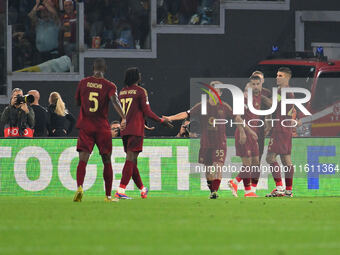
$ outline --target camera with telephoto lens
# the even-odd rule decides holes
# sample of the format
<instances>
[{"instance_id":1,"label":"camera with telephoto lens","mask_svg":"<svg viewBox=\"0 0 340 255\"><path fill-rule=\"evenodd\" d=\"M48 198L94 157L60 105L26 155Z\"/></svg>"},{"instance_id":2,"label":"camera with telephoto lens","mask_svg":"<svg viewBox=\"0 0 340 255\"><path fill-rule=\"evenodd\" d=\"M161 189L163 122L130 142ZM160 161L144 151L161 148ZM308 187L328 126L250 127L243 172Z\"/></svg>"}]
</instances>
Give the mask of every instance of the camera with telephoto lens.
<instances>
[{"instance_id":1,"label":"camera with telephoto lens","mask_svg":"<svg viewBox=\"0 0 340 255\"><path fill-rule=\"evenodd\" d=\"M20 96L22 95L17 95L16 98L15 105L20 105L21 103L25 103L29 104L33 103L35 99L33 95L28 95Z\"/></svg>"},{"instance_id":2,"label":"camera with telephoto lens","mask_svg":"<svg viewBox=\"0 0 340 255\"><path fill-rule=\"evenodd\" d=\"M120 128L116 127L118 128L115 128L112 130L117 131L117 137L120 137Z\"/></svg>"}]
</instances>

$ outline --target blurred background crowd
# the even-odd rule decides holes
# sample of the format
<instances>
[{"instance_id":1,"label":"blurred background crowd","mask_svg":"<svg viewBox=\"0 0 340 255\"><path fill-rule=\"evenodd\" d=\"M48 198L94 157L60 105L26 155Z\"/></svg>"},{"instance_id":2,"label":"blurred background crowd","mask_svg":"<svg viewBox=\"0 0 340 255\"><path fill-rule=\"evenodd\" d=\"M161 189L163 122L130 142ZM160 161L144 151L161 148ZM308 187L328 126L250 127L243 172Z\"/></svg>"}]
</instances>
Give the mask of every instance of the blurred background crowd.
<instances>
[{"instance_id":1,"label":"blurred background crowd","mask_svg":"<svg viewBox=\"0 0 340 255\"><path fill-rule=\"evenodd\" d=\"M77 56L78 52L77 33L78 26L77 21L76 0L10 0L8 4L8 22L12 27L12 55L14 71L43 72L60 72L77 71ZM84 3L84 37L85 47L99 49L151 49L150 34L151 23L150 16L150 0L78 0ZM219 0L157 0L157 23L161 25L211 25L218 24L219 16ZM5 7L5 1L0 1L1 29L3 35L5 17L4 13ZM4 45L3 38L1 37L0 45Z\"/></svg>"}]
</instances>

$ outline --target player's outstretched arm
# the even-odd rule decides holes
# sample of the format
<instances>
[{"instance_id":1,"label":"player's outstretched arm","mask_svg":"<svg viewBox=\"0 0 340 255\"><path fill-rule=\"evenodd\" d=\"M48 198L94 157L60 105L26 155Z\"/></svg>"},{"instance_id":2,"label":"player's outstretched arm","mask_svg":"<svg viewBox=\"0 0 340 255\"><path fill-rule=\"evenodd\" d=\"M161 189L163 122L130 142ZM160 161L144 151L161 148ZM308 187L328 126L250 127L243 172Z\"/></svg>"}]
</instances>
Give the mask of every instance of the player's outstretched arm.
<instances>
[{"instance_id":1,"label":"player's outstretched arm","mask_svg":"<svg viewBox=\"0 0 340 255\"><path fill-rule=\"evenodd\" d=\"M161 118L156 115L151 109L150 105L148 101L147 94L146 90L144 88L144 91L141 96L141 107L144 115L156 121L161 123L165 126L170 127L168 128L173 128L173 126L169 120L165 118Z\"/></svg>"},{"instance_id":2,"label":"player's outstretched arm","mask_svg":"<svg viewBox=\"0 0 340 255\"><path fill-rule=\"evenodd\" d=\"M119 101L117 94L115 94L110 98L113 105L115 109L121 118L122 119L121 124L121 130L124 130L126 126L126 116L123 111L122 107Z\"/></svg>"},{"instance_id":3,"label":"player's outstretched arm","mask_svg":"<svg viewBox=\"0 0 340 255\"><path fill-rule=\"evenodd\" d=\"M164 118L168 119L170 121L183 120L189 117L188 113L186 112L182 112L175 115L167 116L161 116Z\"/></svg>"}]
</instances>

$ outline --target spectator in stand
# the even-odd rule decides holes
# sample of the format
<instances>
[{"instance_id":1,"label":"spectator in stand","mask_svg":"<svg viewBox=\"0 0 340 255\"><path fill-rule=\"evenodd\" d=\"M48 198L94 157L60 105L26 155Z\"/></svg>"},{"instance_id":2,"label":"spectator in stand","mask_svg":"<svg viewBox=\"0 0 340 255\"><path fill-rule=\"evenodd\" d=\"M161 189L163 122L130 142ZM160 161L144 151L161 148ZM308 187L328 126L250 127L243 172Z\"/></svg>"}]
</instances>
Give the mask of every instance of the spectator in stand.
<instances>
[{"instance_id":1,"label":"spectator in stand","mask_svg":"<svg viewBox=\"0 0 340 255\"><path fill-rule=\"evenodd\" d=\"M61 137L69 135L72 131L74 127L75 123L75 119L72 114L68 112L69 111L65 108L65 104L62 99L59 93L57 92L52 92L49 97L48 118L48 132L49 136L56 137Z\"/></svg>"},{"instance_id":2,"label":"spectator in stand","mask_svg":"<svg viewBox=\"0 0 340 255\"><path fill-rule=\"evenodd\" d=\"M141 0L143 1L135 0L131 0L129 1L130 13L130 18L129 16L130 23L132 27L132 32L134 40L134 45L136 49L138 49L143 48L141 49L147 48L145 44L146 44L146 40L148 37L149 32L150 28L149 21L149 15L150 9L149 0Z\"/></svg>"},{"instance_id":3,"label":"spectator in stand","mask_svg":"<svg viewBox=\"0 0 340 255\"><path fill-rule=\"evenodd\" d=\"M202 0L202 1L199 12L200 12L200 24L203 25L218 24L219 10L219 1L217 0Z\"/></svg>"},{"instance_id":4,"label":"spectator in stand","mask_svg":"<svg viewBox=\"0 0 340 255\"><path fill-rule=\"evenodd\" d=\"M36 48L38 52L37 55L37 63L41 63L59 56L59 37L60 21L58 13L52 1L53 0L36 0L36 4L33 8L29 14L35 33Z\"/></svg>"},{"instance_id":5,"label":"spectator in stand","mask_svg":"<svg viewBox=\"0 0 340 255\"><path fill-rule=\"evenodd\" d=\"M63 52L70 57L72 57L72 53L75 51L76 47L76 42L77 14L75 10L74 9L74 4L73 0L64 0L64 9L65 13L64 14L61 18L61 22L62 26L61 31L61 36L63 44Z\"/></svg>"},{"instance_id":6,"label":"spectator in stand","mask_svg":"<svg viewBox=\"0 0 340 255\"><path fill-rule=\"evenodd\" d=\"M33 61L34 55L34 47L29 37L26 36L29 34L24 32L25 28L23 26L15 25L17 26L13 26L12 43L12 54L13 70L19 70L28 66L30 66L34 65Z\"/></svg>"},{"instance_id":7,"label":"spectator in stand","mask_svg":"<svg viewBox=\"0 0 340 255\"><path fill-rule=\"evenodd\" d=\"M34 102L30 104L31 108L34 110L35 116L34 135L34 137L44 137L48 134L46 133L47 123L47 110L43 107L39 105L40 95L39 91L37 90L31 90L27 93L34 96Z\"/></svg>"},{"instance_id":8,"label":"spectator in stand","mask_svg":"<svg viewBox=\"0 0 340 255\"><path fill-rule=\"evenodd\" d=\"M190 123L190 120L186 119L187 120L183 120L181 127L177 135L175 136L178 137L189 137L189 129L188 127Z\"/></svg>"},{"instance_id":9,"label":"spectator in stand","mask_svg":"<svg viewBox=\"0 0 340 255\"><path fill-rule=\"evenodd\" d=\"M179 24L179 11L181 3L181 0L165 0L165 4L168 12L167 19L167 24Z\"/></svg>"},{"instance_id":10,"label":"spectator in stand","mask_svg":"<svg viewBox=\"0 0 340 255\"><path fill-rule=\"evenodd\" d=\"M103 30L104 26L104 22L103 17L105 17L105 12L109 7L104 4L106 4L106 0L84 0L85 12L85 17L89 24L89 35L87 35L88 46L91 47L91 43L92 37L98 36L101 37L102 35Z\"/></svg>"},{"instance_id":11,"label":"spectator in stand","mask_svg":"<svg viewBox=\"0 0 340 255\"><path fill-rule=\"evenodd\" d=\"M180 24L189 24L189 23L191 19L197 12L198 4L198 0L183 0L181 1L179 18L180 20Z\"/></svg>"},{"instance_id":12,"label":"spectator in stand","mask_svg":"<svg viewBox=\"0 0 340 255\"><path fill-rule=\"evenodd\" d=\"M164 0L157 0L157 24L162 24L162 25L167 23L166 21L167 15L167 11Z\"/></svg>"},{"instance_id":13,"label":"spectator in stand","mask_svg":"<svg viewBox=\"0 0 340 255\"><path fill-rule=\"evenodd\" d=\"M118 26L117 31L117 38L119 38L114 41L115 45L115 48L122 49L133 49L134 47L134 40L133 38L131 25L126 21L125 20L121 20Z\"/></svg>"}]
</instances>

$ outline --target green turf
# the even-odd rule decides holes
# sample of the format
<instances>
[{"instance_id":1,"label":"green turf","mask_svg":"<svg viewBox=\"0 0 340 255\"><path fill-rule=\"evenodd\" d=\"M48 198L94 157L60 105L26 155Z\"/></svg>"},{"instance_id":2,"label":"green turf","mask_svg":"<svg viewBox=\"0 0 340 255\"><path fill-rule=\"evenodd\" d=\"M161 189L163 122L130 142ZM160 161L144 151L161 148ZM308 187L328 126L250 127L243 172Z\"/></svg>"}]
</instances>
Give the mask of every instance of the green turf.
<instances>
[{"instance_id":1,"label":"green turf","mask_svg":"<svg viewBox=\"0 0 340 255\"><path fill-rule=\"evenodd\" d=\"M269 198L247 199L221 198L217 200L209 200L205 197L175 198L149 198L145 200L137 199L108 204L103 202L103 198L93 197L84 197L83 203L72 203L72 197L63 198L37 197L0 197L0 254L107 254L175 254L252 254L276 254L280 255L305 254L340 254L340 198Z\"/></svg>"}]
</instances>

